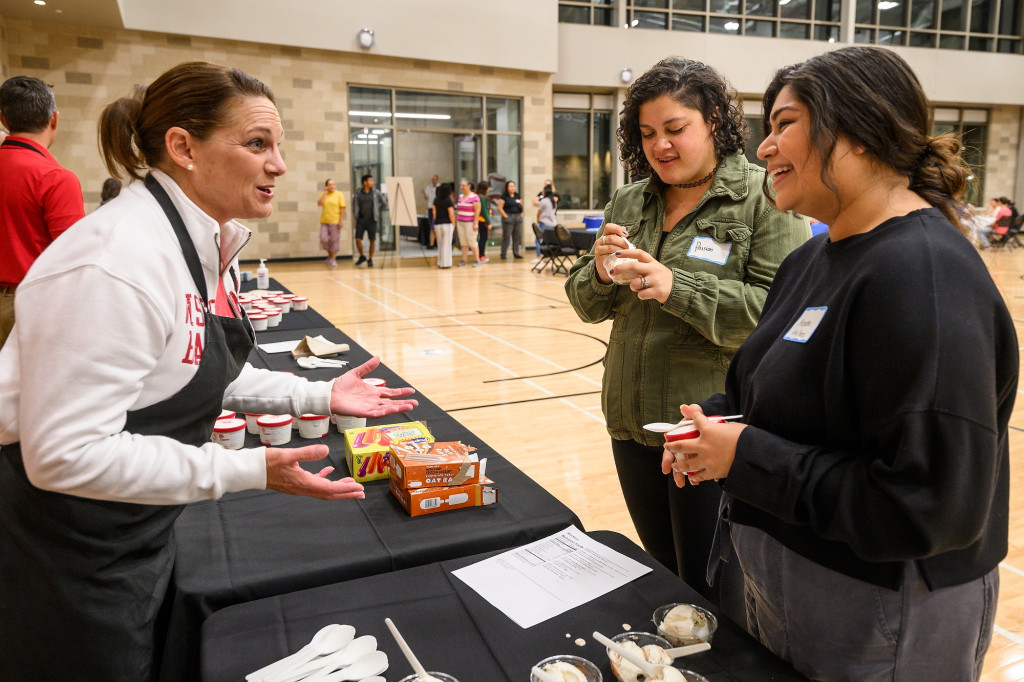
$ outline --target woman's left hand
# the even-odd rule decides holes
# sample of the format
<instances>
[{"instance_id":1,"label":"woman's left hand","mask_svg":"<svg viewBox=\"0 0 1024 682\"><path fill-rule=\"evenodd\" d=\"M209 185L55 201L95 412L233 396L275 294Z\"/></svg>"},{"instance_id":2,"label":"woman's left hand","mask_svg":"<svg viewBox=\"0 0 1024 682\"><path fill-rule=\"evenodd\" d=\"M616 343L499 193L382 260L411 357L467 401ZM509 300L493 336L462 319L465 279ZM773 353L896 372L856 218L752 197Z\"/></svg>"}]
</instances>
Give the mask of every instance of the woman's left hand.
<instances>
[{"instance_id":1,"label":"woman's left hand","mask_svg":"<svg viewBox=\"0 0 1024 682\"><path fill-rule=\"evenodd\" d=\"M615 257L625 259L629 258L636 259L636 263L630 262L617 264L611 274L619 276L624 276L632 278L628 285L635 292L640 300L656 299L661 305L666 302L672 290L674 276L671 270L659 262L649 253L641 249L624 249L614 253Z\"/></svg>"},{"instance_id":2,"label":"woman's left hand","mask_svg":"<svg viewBox=\"0 0 1024 682\"><path fill-rule=\"evenodd\" d=\"M415 400L393 400L416 392L412 387L394 388L384 388L371 386L363 381L363 377L379 365L381 359L375 356L365 363L347 372L334 380L330 402L330 413L356 417L377 418L412 410L419 403Z\"/></svg>"},{"instance_id":3,"label":"woman's left hand","mask_svg":"<svg viewBox=\"0 0 1024 682\"><path fill-rule=\"evenodd\" d=\"M683 487L686 479L693 485L709 480L716 480L727 477L735 457L737 444L740 434L747 425L733 422L714 422L704 415L698 405L684 405L679 409L684 418L693 419L694 425L701 434L696 438L665 443L662 464L662 472L667 474L671 472L678 487Z\"/></svg>"}]
</instances>

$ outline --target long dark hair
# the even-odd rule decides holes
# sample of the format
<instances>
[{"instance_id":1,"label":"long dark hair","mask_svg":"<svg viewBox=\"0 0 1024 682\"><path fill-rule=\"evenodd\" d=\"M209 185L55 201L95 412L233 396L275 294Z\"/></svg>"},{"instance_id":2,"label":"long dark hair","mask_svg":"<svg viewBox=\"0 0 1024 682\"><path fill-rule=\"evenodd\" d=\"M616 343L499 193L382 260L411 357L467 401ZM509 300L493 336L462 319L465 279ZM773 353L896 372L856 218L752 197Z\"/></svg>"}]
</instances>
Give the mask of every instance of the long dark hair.
<instances>
[{"instance_id":1,"label":"long dark hair","mask_svg":"<svg viewBox=\"0 0 1024 682\"><path fill-rule=\"evenodd\" d=\"M840 136L862 147L877 160L909 179L909 188L937 208L963 233L969 234L961 219L964 209L959 201L972 171L960 156L961 140L951 132L931 137L930 106L917 77L902 58L890 50L869 46L853 46L821 54L801 63L778 69L764 95L763 102L765 137L771 133L770 112L781 89L787 85L809 112L811 141L820 155L822 163L821 180L836 194L836 186L829 170L835 148ZM766 175L764 189L770 199Z\"/></svg>"},{"instance_id":2,"label":"long dark hair","mask_svg":"<svg viewBox=\"0 0 1024 682\"><path fill-rule=\"evenodd\" d=\"M230 105L236 98L261 97L274 101L273 93L261 82L238 69L201 62L189 62L175 66L160 76L147 88L136 86L131 96L119 98L103 110L98 125L99 150L110 175L118 179L124 171L129 177L141 179L146 169L160 165L166 154L165 134L171 127L181 127L198 140L205 140L216 130L228 125L231 113Z\"/></svg>"},{"instance_id":3,"label":"long dark hair","mask_svg":"<svg viewBox=\"0 0 1024 682\"><path fill-rule=\"evenodd\" d=\"M649 177L653 171L643 151L639 122L639 110L642 105L661 96L669 96L684 106L699 111L705 123L712 127L712 137L716 158L720 162L727 156L744 150L750 130L736 102L736 93L729 83L714 69L698 61L674 57L662 60L637 79L628 89L619 118L619 125L616 134L620 147L620 159L629 176L634 178Z\"/></svg>"}]
</instances>

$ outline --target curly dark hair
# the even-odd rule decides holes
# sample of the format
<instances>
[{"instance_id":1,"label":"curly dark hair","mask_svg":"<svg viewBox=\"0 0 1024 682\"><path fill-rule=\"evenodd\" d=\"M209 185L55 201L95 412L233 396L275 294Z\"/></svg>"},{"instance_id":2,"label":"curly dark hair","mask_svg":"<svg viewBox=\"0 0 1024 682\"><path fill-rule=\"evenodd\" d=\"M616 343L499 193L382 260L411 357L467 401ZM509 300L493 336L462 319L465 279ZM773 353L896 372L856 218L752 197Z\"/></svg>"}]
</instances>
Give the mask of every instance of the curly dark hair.
<instances>
[{"instance_id":1,"label":"curly dark hair","mask_svg":"<svg viewBox=\"0 0 1024 682\"><path fill-rule=\"evenodd\" d=\"M677 57L670 57L660 61L636 80L628 89L619 118L619 126L616 134L620 147L620 160L631 178L648 177L654 172L643 151L639 122L640 106L661 96L669 96L684 106L700 112L706 124L713 126L712 137L717 160L721 162L726 156L743 151L750 132L745 119L736 102L736 92L724 77L712 68L701 62Z\"/></svg>"},{"instance_id":2,"label":"curly dark hair","mask_svg":"<svg viewBox=\"0 0 1024 682\"><path fill-rule=\"evenodd\" d=\"M852 46L821 54L801 63L779 69L766 89L763 100L765 138L771 133L770 113L782 88L788 87L809 112L811 141L822 161L821 181L839 198L830 170L832 157L840 136L861 146L878 161L908 178L910 189L941 210L950 222L962 232L968 232L961 219L964 209L959 201L972 171L961 156L962 143L958 136L948 133L931 136L930 106L918 79L904 59L889 50L872 46ZM771 200L766 174L763 190Z\"/></svg>"}]
</instances>

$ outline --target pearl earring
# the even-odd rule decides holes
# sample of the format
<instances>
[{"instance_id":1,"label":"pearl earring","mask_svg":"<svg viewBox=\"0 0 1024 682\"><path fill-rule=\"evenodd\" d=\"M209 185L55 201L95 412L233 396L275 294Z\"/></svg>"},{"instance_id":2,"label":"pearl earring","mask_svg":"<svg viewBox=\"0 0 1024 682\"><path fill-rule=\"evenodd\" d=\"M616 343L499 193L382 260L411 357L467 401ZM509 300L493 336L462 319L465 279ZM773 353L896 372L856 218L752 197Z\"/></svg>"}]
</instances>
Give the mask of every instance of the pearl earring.
<instances>
[{"instance_id":1,"label":"pearl earring","mask_svg":"<svg viewBox=\"0 0 1024 682\"><path fill-rule=\"evenodd\" d=\"M187 166L187 170L190 171L194 170L194 165L190 163Z\"/></svg>"}]
</instances>

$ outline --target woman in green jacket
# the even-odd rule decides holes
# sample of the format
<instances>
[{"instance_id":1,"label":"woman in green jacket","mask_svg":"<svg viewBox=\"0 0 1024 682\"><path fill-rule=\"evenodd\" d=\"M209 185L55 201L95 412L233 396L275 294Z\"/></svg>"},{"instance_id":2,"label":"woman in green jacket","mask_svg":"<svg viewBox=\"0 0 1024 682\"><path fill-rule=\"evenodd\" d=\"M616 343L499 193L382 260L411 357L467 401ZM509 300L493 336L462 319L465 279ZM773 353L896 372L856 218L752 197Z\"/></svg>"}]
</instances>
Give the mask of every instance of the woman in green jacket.
<instances>
[{"instance_id":1,"label":"woman in green jacket","mask_svg":"<svg viewBox=\"0 0 1024 682\"><path fill-rule=\"evenodd\" d=\"M661 470L663 435L644 431L643 424L679 420L679 407L723 390L726 372L735 350L755 327L774 275L783 258L811 235L806 220L776 210L761 191L765 173L742 155L749 130L729 85L715 70L697 61L669 57L653 67L630 86L619 120L620 157L629 175L638 180L617 190L605 210L604 225L592 251L574 263L565 288L580 319L593 323L613 320L603 379L602 403L619 479L632 521L647 552L715 602L720 596L705 583L722 489L716 486L678 488ZM616 261L614 255L633 244L637 259Z\"/></svg>"}]
</instances>

